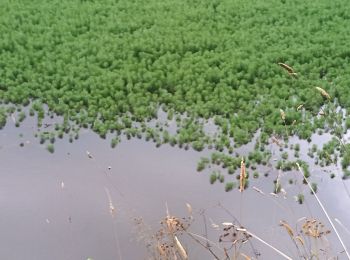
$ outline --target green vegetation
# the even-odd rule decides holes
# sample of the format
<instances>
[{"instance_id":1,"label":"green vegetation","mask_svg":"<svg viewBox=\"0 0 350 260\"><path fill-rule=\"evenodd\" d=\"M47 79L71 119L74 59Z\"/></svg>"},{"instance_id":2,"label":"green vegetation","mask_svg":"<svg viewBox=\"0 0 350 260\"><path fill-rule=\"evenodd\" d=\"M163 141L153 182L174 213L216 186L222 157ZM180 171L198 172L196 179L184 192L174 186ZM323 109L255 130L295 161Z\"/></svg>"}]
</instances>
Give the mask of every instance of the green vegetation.
<instances>
[{"instance_id":1,"label":"green vegetation","mask_svg":"<svg viewBox=\"0 0 350 260\"><path fill-rule=\"evenodd\" d=\"M277 181L274 183L274 188L273 192L276 194L280 193L282 188L281 184Z\"/></svg>"},{"instance_id":2,"label":"green vegetation","mask_svg":"<svg viewBox=\"0 0 350 260\"><path fill-rule=\"evenodd\" d=\"M281 158L284 160L287 160L288 158L288 152L284 152L281 154Z\"/></svg>"},{"instance_id":3,"label":"green vegetation","mask_svg":"<svg viewBox=\"0 0 350 260\"><path fill-rule=\"evenodd\" d=\"M299 204L303 204L305 199L304 195L302 194L298 194L297 197L297 201Z\"/></svg>"},{"instance_id":4,"label":"green vegetation","mask_svg":"<svg viewBox=\"0 0 350 260\"><path fill-rule=\"evenodd\" d=\"M0 129L2 129L6 124L6 119L7 117L5 109L0 108Z\"/></svg>"},{"instance_id":5,"label":"green vegetation","mask_svg":"<svg viewBox=\"0 0 350 260\"><path fill-rule=\"evenodd\" d=\"M347 76L350 70L344 65L350 56L347 47L349 31L347 24L349 7L341 0L331 2L323 0L314 2L292 1L270 1L245 3L228 1L215 2L207 1L195 2L181 1L177 4L152 0L146 4L139 2L103 0L99 1L49 1L36 0L21 6L18 1L3 1L0 6L1 39L0 44L0 100L4 103L31 104L30 115L37 114L39 126L45 116L43 104L47 104L50 110L81 127L89 126L103 138L110 131L128 131L132 126L131 121L143 122L156 117L159 105L169 112L168 119L186 112L190 117L190 124L181 124L182 132L178 133L173 144L190 143L195 150L201 150L212 141L205 138L201 127L194 126L194 118L214 118L222 133L214 142L218 151L228 147L227 137L234 138L236 146L249 142L256 131L261 128L264 134L295 134L307 140L317 128L325 125L325 120L312 116L326 100L315 92L314 86L323 86L338 103L345 108L350 108ZM298 79L294 79L278 66L277 61L291 64L298 74ZM282 125L279 109L283 109L285 116ZM300 104L304 104L302 113L295 108Z\"/></svg>"},{"instance_id":6,"label":"green vegetation","mask_svg":"<svg viewBox=\"0 0 350 260\"><path fill-rule=\"evenodd\" d=\"M236 183L234 182L227 182L225 185L225 190L226 192L230 191L236 187Z\"/></svg>"},{"instance_id":7,"label":"green vegetation","mask_svg":"<svg viewBox=\"0 0 350 260\"><path fill-rule=\"evenodd\" d=\"M350 52L347 44L350 40L350 29L348 25L350 7L345 0L289 1L272 0L262 1L208 1L141 1L111 0L91 1L69 0L53 1L33 0L24 5L18 0L0 2L0 129L4 127L9 114L17 115L15 124L18 128L27 115L20 108L28 106L29 116L36 116L38 128L43 126L45 117L62 116L63 122L55 125L54 130L42 131L37 135L41 144L47 143L47 150L54 152L53 143L67 135L70 142L79 139L79 128L90 128L103 139L113 132L111 147L115 147L123 134L127 139L140 138L154 142L157 147L165 143L185 149L200 151L210 147L216 150L209 158L204 158L198 163L197 170L202 171L212 164L224 168L232 175L240 168L241 157L234 149L251 141L259 129L260 134L257 138L255 149L247 155L246 165L257 179L256 165L270 165L271 154L266 147L273 135L279 137L284 144L279 145L281 151L288 147L288 137L293 135L309 141L313 132L328 132L336 137L319 150L314 145L307 153L322 167L340 161L346 179L350 174L350 144L343 144L339 141L350 125L350 120L337 111L338 106L350 110L350 67L343 64L349 64ZM275 167L284 171L296 170L296 162L300 163L306 178L310 176L307 164L299 160L288 162L288 152L283 152ZM209 119L213 121L218 130L213 134L206 133L205 126ZM224 174L212 173L210 182L225 181ZM160 110L166 112L167 122L163 123L157 115ZM169 120L176 123L176 133L169 133ZM292 146L296 158L300 157L300 144ZM281 63L291 65L295 73L287 72ZM148 124L155 121L155 127Z\"/></svg>"},{"instance_id":8,"label":"green vegetation","mask_svg":"<svg viewBox=\"0 0 350 260\"><path fill-rule=\"evenodd\" d=\"M215 172L213 172L210 176L210 184L214 184L216 181L218 177L218 174Z\"/></svg>"},{"instance_id":9,"label":"green vegetation","mask_svg":"<svg viewBox=\"0 0 350 260\"><path fill-rule=\"evenodd\" d=\"M51 142L50 144L48 144L46 148L50 153L54 153L55 149L54 151L54 146Z\"/></svg>"},{"instance_id":10,"label":"green vegetation","mask_svg":"<svg viewBox=\"0 0 350 260\"><path fill-rule=\"evenodd\" d=\"M111 147L114 148L115 148L120 141L120 138L118 137L116 137L112 139L111 142Z\"/></svg>"},{"instance_id":11,"label":"green vegetation","mask_svg":"<svg viewBox=\"0 0 350 260\"><path fill-rule=\"evenodd\" d=\"M318 189L317 183L311 183L311 186L313 191L311 191L311 194L317 193L317 189Z\"/></svg>"}]
</instances>

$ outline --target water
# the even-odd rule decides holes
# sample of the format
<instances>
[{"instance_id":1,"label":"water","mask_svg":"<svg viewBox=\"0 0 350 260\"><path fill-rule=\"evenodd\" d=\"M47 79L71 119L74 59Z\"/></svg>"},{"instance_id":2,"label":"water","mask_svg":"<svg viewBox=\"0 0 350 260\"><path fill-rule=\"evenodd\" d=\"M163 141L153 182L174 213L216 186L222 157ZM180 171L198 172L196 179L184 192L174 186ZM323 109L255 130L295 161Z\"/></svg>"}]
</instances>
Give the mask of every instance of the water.
<instances>
[{"instance_id":1,"label":"water","mask_svg":"<svg viewBox=\"0 0 350 260\"><path fill-rule=\"evenodd\" d=\"M189 203L193 206L195 221L189 230L200 235L204 235L203 219L199 213L204 209L207 222L208 237L216 243L221 233L211 227L211 221L217 224L234 221L217 203L220 203L239 219L245 227L295 259L299 257L285 230L279 226L279 220L286 220L293 228L300 217L315 217L331 228L324 215L305 185L300 187L305 193L306 204L298 205L293 198L298 192L299 186L288 184L288 178L295 178L295 173L283 173L265 168L257 169L262 172L267 171L271 174L266 179L261 172L259 180L250 180L250 188L241 194L236 190L226 193L222 184L209 185L209 172L197 173L195 169L199 157L211 154L206 150L200 153L191 150L187 151L164 145L157 149L154 143L136 139L124 140L114 149L110 149L110 140L103 140L88 130L81 130L80 138L72 144L65 139L55 142L55 153L51 154L33 137L35 121L27 119L20 128L16 128L11 120L0 133L0 177L0 204L2 211L0 218L0 259L107 259L146 259L146 246L140 239L157 231L160 220L166 216L166 204L171 214L181 217L188 216L185 204ZM322 169L310 167L311 172L318 183L318 194L333 219L338 218L346 228L350 228L350 201L346 188L350 185L339 177L332 180ZM189 248L190 259L213 259L207 252L187 238L183 237L184 246ZM282 259L275 252L253 239L254 248L261 254L260 259ZM282 185L287 193L285 198L281 195L277 198L269 194L273 189L272 182L280 173ZM333 231L327 238L332 245L332 251L336 253L342 251ZM154 231L141 230L139 233L133 218L139 218ZM350 234L335 222L346 244L350 247ZM108 192L115 208L114 217L110 215ZM242 251L253 256L249 245L245 244ZM255 192L253 185L263 191L265 195ZM345 259L344 254L340 254L338 259ZM305 148L302 142L301 155ZM88 158L87 151L94 157ZM235 177L226 175L226 179ZM18 146L23 141L24 147Z\"/></svg>"}]
</instances>

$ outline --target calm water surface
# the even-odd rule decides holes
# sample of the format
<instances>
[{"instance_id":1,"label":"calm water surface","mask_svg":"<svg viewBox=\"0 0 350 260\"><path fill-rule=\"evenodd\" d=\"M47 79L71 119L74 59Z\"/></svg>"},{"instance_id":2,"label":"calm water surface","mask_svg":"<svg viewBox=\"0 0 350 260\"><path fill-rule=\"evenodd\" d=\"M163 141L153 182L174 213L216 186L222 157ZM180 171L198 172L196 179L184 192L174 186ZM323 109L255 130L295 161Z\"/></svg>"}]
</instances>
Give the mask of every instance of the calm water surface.
<instances>
[{"instance_id":1,"label":"calm water surface","mask_svg":"<svg viewBox=\"0 0 350 260\"><path fill-rule=\"evenodd\" d=\"M89 258L106 260L119 259L147 259L145 245L139 238L144 235L138 232L133 220L140 217L155 232L159 227L159 222L165 216L167 204L171 214L183 217L188 215L185 204L190 203L194 209L196 221L191 228L192 232L204 235L204 226L198 212L205 209L205 215L208 222L208 237L217 243L220 233L210 226L210 220L218 224L234 220L217 204L220 203L228 209L250 230L286 253L294 259L298 259L298 255L286 232L279 225L279 220L286 220L293 226L300 217L315 217L330 226L306 186L301 186L306 196L307 205L298 205L293 198L298 192L299 186L288 184L288 178L295 178L294 173L280 173L282 185L287 193L285 198L281 195L277 198L269 194L273 189L272 181L279 173L265 168L259 169L260 179L250 181L250 187L255 186L265 192L265 196L250 188L242 195L236 190L226 193L223 184L209 185L209 172L196 173L197 162L201 156L210 155L209 151L198 152L181 150L166 145L156 148L154 143L136 139L124 140L114 149L110 148L110 141L102 139L87 130L81 130L80 138L71 145L66 139L56 141L54 154L49 154L33 135L35 122L27 119L19 129L11 121L0 133L0 205L1 209L0 222L0 259L85 259ZM350 184L338 177L333 180L322 169L310 167L313 178L318 183L319 195L332 217L340 220L350 230L350 200L346 189ZM184 244L189 250L191 259L212 259L212 257L196 245L185 239ZM252 240L253 245L261 255L258 259L281 259L281 257L257 241ZM333 232L328 236L333 252L340 252L341 248ZM350 233L336 223L338 228L346 243L350 248ZM109 195L116 210L114 219L109 212ZM263 177L264 171L270 171L269 178ZM325 138L315 137L316 142L321 142ZM249 246L245 245L246 252L251 253ZM302 153L307 151L302 142ZM344 254L339 254L339 259L345 259ZM93 158L87 156L88 150ZM18 146L23 141L24 147ZM226 179L235 177L227 175Z\"/></svg>"}]
</instances>

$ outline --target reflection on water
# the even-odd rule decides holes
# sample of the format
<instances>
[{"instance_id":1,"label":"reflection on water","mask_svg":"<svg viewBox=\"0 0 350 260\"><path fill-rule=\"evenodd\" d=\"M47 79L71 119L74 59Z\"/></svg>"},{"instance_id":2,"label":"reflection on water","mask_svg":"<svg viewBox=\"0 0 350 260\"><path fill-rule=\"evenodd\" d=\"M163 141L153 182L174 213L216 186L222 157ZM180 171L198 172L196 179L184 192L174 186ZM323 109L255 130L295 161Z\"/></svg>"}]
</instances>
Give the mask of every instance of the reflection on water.
<instances>
[{"instance_id":1,"label":"reflection on water","mask_svg":"<svg viewBox=\"0 0 350 260\"><path fill-rule=\"evenodd\" d=\"M288 221L292 225L300 218L305 216L317 218L329 226L312 195L305 191L307 204L299 205L294 201L293 196L298 193L298 186L288 184L288 178L294 178L294 173L283 173L282 184L287 193L285 198L281 195L277 198L269 194L273 189L272 180L277 177L278 171L271 171L269 176L250 181L250 187L255 186L267 194L263 195L251 188L244 192L243 196L236 190L226 193L221 184L210 185L208 174L195 172L197 161L201 156L209 155L209 151L198 152L181 150L166 145L156 148L154 143L135 139L128 141L123 140L115 149L110 149L110 140L104 140L86 130L80 133L80 138L71 145L66 139L55 142L55 154L50 154L33 136L33 122L26 120L21 128L15 128L11 121L0 133L0 177L0 202L2 213L0 217L1 242L0 259L86 259L90 257L94 259L119 259L121 254L123 259L145 259L145 245L137 241L140 236L135 230L133 219L140 217L156 231L159 226L159 222L165 215L167 204L171 213L180 217L187 216L185 203L190 203L196 212L205 209L205 216L216 224L233 220L217 203L221 203L228 209L250 230L294 258L298 258L296 251L287 234L278 224L281 219ZM310 169L319 185L318 195L322 199L332 218L338 218L346 227L350 228L350 199L343 185L350 185L339 178L330 181L329 175L318 168ZM211 259L210 255L185 239L185 245L189 250L191 259ZM261 259L280 259L278 255L258 242L253 240L254 247L261 253ZM201 235L205 234L202 220L199 216L193 227L192 231ZM332 232L328 237L334 253L342 250L335 236ZM220 234L208 224L210 240L217 241ZM350 234L338 225L339 230L347 245L350 245ZM115 207L115 217L110 216L108 200L108 192ZM24 142L24 148L18 145ZM226 175L226 179L235 177ZM91 159L87 154L87 150L91 155Z\"/></svg>"}]
</instances>

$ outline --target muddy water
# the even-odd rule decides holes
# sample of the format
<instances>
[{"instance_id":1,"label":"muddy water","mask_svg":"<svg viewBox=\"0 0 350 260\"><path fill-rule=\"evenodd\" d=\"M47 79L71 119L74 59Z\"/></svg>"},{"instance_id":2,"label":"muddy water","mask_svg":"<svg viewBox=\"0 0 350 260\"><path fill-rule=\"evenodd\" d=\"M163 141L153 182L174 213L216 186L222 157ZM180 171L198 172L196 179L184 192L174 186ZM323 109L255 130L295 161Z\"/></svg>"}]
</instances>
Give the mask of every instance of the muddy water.
<instances>
[{"instance_id":1,"label":"muddy water","mask_svg":"<svg viewBox=\"0 0 350 260\"><path fill-rule=\"evenodd\" d=\"M201 156L208 155L209 151L198 152L181 150L166 145L156 148L154 143L135 139L128 141L124 140L114 149L110 149L110 140L102 140L96 135L86 130L82 130L79 139L71 145L66 139L55 142L55 153L51 154L33 137L34 129L34 122L27 119L19 129L11 121L0 133L0 205L1 209L0 220L0 259L112 259L146 259L146 247L141 238L153 234L159 227L159 221L165 216L167 204L171 214L183 217L188 216L185 203L190 203L194 210L195 221L190 231L204 236L204 226L199 212L203 210L208 223L208 237L217 243L220 233L211 227L211 221L218 224L233 221L232 217L217 204L220 203L239 219L245 227L283 251L294 259L298 259L298 255L286 232L278 225L280 220L287 220L292 226L302 217L314 217L329 225L312 195L307 190L307 186L288 185L288 178L295 178L297 173L280 173L262 167L260 179L250 181L250 187L254 186L265 192L265 196L250 188L242 195L236 190L226 193L222 184L209 185L209 172L197 173L195 169L198 160ZM311 168L314 180L318 182L319 196L332 217L340 220L344 226L350 229L350 199L346 189L350 184L342 181L340 177L330 180L329 174L318 168ZM185 238L183 243L189 250L191 259L213 259L210 255L196 244ZM258 259L282 259L279 255L255 240L251 240L254 247L261 255ZM277 198L269 194L273 189L272 181L279 173L286 192L285 198L281 195ZM333 231L327 238L332 245L332 251L336 253L342 250ZM299 192L299 188L304 190L307 204L299 205L295 202L293 196ZM139 230L133 220L140 217L154 231L149 231L145 228ZM345 243L350 247L350 234L336 223ZM250 245L244 244L243 251L248 254L253 255ZM116 209L112 217L109 208L110 199ZM264 171L269 171L269 177L263 177ZM345 259L344 254L339 254L339 259ZM226 179L235 177L226 175ZM314 137L319 141L324 138ZM24 147L18 146L23 141ZM88 150L92 157L87 156Z\"/></svg>"}]
</instances>

